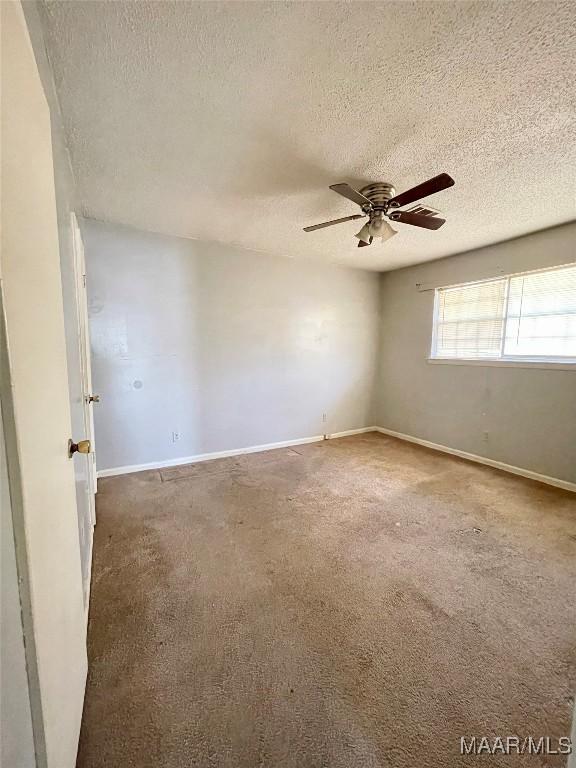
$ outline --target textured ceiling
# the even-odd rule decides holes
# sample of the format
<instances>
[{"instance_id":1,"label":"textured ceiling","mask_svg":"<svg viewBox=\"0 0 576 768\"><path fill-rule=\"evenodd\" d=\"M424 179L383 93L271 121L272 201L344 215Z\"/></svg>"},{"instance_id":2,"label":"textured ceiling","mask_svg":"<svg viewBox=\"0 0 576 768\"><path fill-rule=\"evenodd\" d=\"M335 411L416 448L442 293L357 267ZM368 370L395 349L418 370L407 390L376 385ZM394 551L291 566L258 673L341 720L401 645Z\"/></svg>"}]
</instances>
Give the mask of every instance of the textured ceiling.
<instances>
[{"instance_id":1,"label":"textured ceiling","mask_svg":"<svg viewBox=\"0 0 576 768\"><path fill-rule=\"evenodd\" d=\"M576 104L575 100L576 2L348 2L66 2L45 3L46 34L84 214L148 230L230 243L270 253L312 258L380 270L425 261L576 219ZM390 181L400 191L441 172L451 173L457 185L427 200L447 215L448 223L437 233L396 224L399 234L387 243L356 249L357 221L308 234L301 227L358 212L355 206L329 190L327 185L345 180L357 186L372 180Z\"/></svg>"}]
</instances>

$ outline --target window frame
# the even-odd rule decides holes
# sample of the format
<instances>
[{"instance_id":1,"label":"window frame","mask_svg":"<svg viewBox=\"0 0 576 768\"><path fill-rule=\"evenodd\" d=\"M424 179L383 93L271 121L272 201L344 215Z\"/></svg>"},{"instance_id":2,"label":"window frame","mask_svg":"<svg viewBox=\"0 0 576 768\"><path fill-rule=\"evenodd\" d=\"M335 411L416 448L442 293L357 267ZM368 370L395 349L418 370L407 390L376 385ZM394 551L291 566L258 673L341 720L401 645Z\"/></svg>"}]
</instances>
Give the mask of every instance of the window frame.
<instances>
[{"instance_id":1,"label":"window frame","mask_svg":"<svg viewBox=\"0 0 576 768\"><path fill-rule=\"evenodd\" d=\"M477 280L438 286L434 288L432 335L428 362L434 364L474 365L480 366L538 368L547 368L559 370L576 370L576 357L545 355L503 355L506 336L506 328L508 317L508 303L511 279L541 273L548 273L576 266L576 261L565 264L524 271L510 273ZM506 281L504 305L504 317L503 332L501 340L501 353L499 357L443 357L437 355L437 333L440 291L448 289L478 285L496 281Z\"/></svg>"}]
</instances>

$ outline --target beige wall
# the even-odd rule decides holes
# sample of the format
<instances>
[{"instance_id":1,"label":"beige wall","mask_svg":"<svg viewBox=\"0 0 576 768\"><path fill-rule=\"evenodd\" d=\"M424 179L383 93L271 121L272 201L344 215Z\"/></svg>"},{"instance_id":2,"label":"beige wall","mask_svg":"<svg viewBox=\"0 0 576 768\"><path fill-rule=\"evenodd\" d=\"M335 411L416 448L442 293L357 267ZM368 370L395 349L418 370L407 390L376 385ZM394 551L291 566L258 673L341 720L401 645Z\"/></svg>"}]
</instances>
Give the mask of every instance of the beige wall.
<instances>
[{"instance_id":1,"label":"beige wall","mask_svg":"<svg viewBox=\"0 0 576 768\"><path fill-rule=\"evenodd\" d=\"M576 482L576 371L429 363L433 313L434 290L418 290L417 284L427 288L493 277L498 275L576 262L576 222L486 248L381 275L381 339L375 417L379 426L446 446L568 481Z\"/></svg>"}]
</instances>

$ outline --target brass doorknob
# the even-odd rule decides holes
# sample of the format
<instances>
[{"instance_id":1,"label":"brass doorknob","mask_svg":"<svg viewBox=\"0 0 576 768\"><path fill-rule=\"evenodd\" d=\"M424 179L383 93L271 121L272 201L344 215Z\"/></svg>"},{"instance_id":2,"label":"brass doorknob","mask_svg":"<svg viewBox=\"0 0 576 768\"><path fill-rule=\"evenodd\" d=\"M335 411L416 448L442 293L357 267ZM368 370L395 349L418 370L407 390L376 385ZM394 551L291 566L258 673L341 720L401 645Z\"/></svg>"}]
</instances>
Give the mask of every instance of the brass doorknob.
<instances>
[{"instance_id":1,"label":"brass doorknob","mask_svg":"<svg viewBox=\"0 0 576 768\"><path fill-rule=\"evenodd\" d=\"M86 399L88 403L99 403L100 401L100 396L98 395L89 395Z\"/></svg>"},{"instance_id":2,"label":"brass doorknob","mask_svg":"<svg viewBox=\"0 0 576 768\"><path fill-rule=\"evenodd\" d=\"M82 440L75 444L71 439L68 442L68 452L69 458L72 458L73 454L77 452L84 454L89 454L91 449L90 440Z\"/></svg>"}]
</instances>

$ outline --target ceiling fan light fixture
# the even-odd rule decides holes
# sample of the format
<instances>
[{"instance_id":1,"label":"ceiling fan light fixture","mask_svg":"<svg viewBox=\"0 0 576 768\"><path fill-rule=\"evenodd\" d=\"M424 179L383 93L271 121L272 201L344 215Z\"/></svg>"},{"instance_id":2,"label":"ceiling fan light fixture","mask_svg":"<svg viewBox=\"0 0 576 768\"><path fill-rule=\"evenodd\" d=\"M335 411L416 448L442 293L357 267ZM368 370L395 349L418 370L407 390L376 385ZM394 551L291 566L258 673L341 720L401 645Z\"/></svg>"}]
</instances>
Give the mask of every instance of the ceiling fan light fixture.
<instances>
[{"instance_id":1,"label":"ceiling fan light fixture","mask_svg":"<svg viewBox=\"0 0 576 768\"><path fill-rule=\"evenodd\" d=\"M381 235L381 242L385 242L391 238L398 233L398 232L391 227L388 227L388 228L387 232L383 235Z\"/></svg>"},{"instance_id":2,"label":"ceiling fan light fixture","mask_svg":"<svg viewBox=\"0 0 576 768\"><path fill-rule=\"evenodd\" d=\"M370 224L368 221L355 236L359 240L368 244L370 240L371 233L370 232Z\"/></svg>"},{"instance_id":3,"label":"ceiling fan light fixture","mask_svg":"<svg viewBox=\"0 0 576 768\"><path fill-rule=\"evenodd\" d=\"M371 236L381 238L383 243L384 242L389 239L398 232L392 228L389 223L385 221L382 215L373 218L369 223L369 231Z\"/></svg>"}]
</instances>

